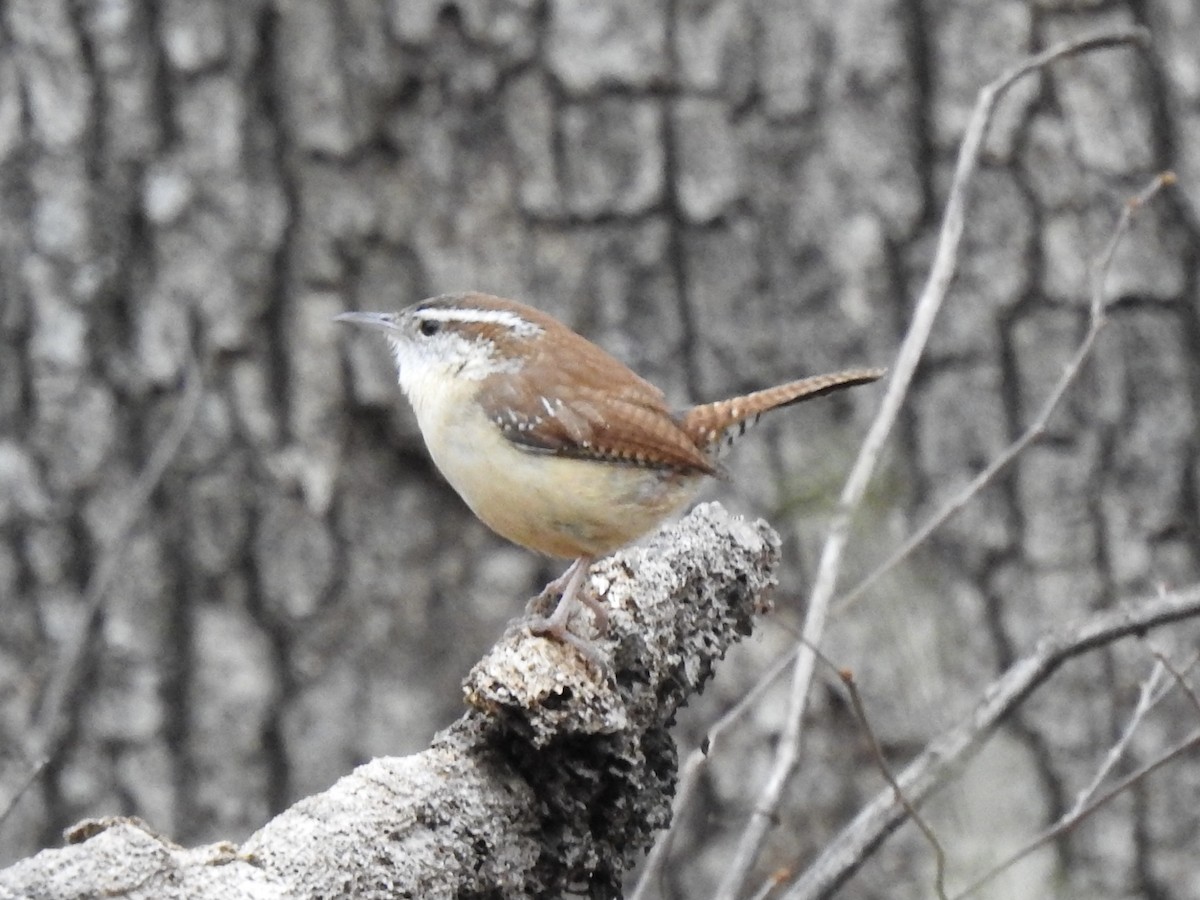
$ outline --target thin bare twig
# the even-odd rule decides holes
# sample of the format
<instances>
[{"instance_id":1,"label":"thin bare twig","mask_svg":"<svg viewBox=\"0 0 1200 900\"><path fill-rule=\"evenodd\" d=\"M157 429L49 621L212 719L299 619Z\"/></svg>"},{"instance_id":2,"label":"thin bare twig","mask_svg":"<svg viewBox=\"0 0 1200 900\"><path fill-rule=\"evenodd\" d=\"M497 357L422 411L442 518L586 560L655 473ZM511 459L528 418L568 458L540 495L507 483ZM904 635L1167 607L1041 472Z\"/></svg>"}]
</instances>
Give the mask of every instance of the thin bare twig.
<instances>
[{"instance_id":1,"label":"thin bare twig","mask_svg":"<svg viewBox=\"0 0 1200 900\"><path fill-rule=\"evenodd\" d=\"M786 882L787 872L776 872L762 884L759 888L748 900L767 900L780 884Z\"/></svg>"},{"instance_id":2,"label":"thin bare twig","mask_svg":"<svg viewBox=\"0 0 1200 900\"><path fill-rule=\"evenodd\" d=\"M1115 783L1107 792L1099 796L1081 810L1075 819L1064 830L1073 828L1136 783L1184 753L1200 746L1200 729L1195 729L1191 733L1154 759Z\"/></svg>"},{"instance_id":3,"label":"thin bare twig","mask_svg":"<svg viewBox=\"0 0 1200 900\"><path fill-rule=\"evenodd\" d=\"M1009 856L963 890L954 896L953 900L961 900L984 886L998 874L1016 863L1035 850L1047 844L1060 835L1073 829L1105 805L1135 784L1148 776L1177 757L1200 745L1200 728L1196 730L1150 762L1123 778L1105 793L1079 809L1066 815L1032 839L1024 846Z\"/></svg>"},{"instance_id":4,"label":"thin bare twig","mask_svg":"<svg viewBox=\"0 0 1200 900\"><path fill-rule=\"evenodd\" d=\"M754 685L710 727L700 745L691 751L683 767L672 810L672 822L677 823L688 813L707 760L718 751L725 733L756 703L762 695L786 669L794 657L796 650L794 645L791 650L781 655ZM629 900L644 900L649 897L651 888L659 880L672 847L675 830L672 826L660 835L651 852Z\"/></svg>"},{"instance_id":5,"label":"thin bare twig","mask_svg":"<svg viewBox=\"0 0 1200 900\"><path fill-rule=\"evenodd\" d=\"M867 587L906 557L955 512L960 509L1028 446L1043 434L1051 416L1072 384L1076 381L1100 333L1107 323L1105 286L1116 251L1135 214L1161 190L1175 181L1173 173L1167 172L1159 175L1137 195L1128 201L1095 267L1092 282L1089 329L1039 413L1026 431L963 490L916 532L902 547L844 598L837 608L841 611L863 596ZM958 897L964 896L980 887L1050 839L1072 826L1124 754L1138 725L1167 692L1159 689L1167 664L1162 656L1144 683L1137 704L1121 737L1111 749L1089 785L1080 793L1072 807L1053 825L1028 844L990 869ZM930 834L924 823L915 818L923 833ZM939 875L943 872L943 861L939 858ZM945 896L939 881L939 896Z\"/></svg>"},{"instance_id":6,"label":"thin bare twig","mask_svg":"<svg viewBox=\"0 0 1200 900\"><path fill-rule=\"evenodd\" d=\"M905 795L885 757L877 736L869 720L861 694L852 670L847 669L836 669L839 679L847 689L853 710L868 739L873 756L883 776L893 790L897 801L901 804L927 840L935 854L935 892L939 900L946 900L945 887L946 854L932 828L918 812L916 807ZM829 662L824 653L814 648L820 657Z\"/></svg>"},{"instance_id":7,"label":"thin bare twig","mask_svg":"<svg viewBox=\"0 0 1200 900\"><path fill-rule=\"evenodd\" d=\"M810 647L818 660L832 671L847 690L852 709L868 741L874 759L883 777L893 789L897 800L905 809L921 831L935 853L935 890L939 900L947 900L944 888L946 861L946 856L943 848L932 829L904 794L887 761L867 714L863 700L852 671L838 666L818 647ZM753 897L767 897L781 882L780 873L776 872L764 882Z\"/></svg>"},{"instance_id":8,"label":"thin bare twig","mask_svg":"<svg viewBox=\"0 0 1200 900\"><path fill-rule=\"evenodd\" d=\"M1064 57L1104 48L1130 44L1147 45L1150 37L1144 29L1121 29L1059 44L1024 61L981 90L960 149L930 274L914 309L913 319L902 343L881 407L864 441L839 500L839 508L822 551L808 607L803 634L806 643L799 647L794 667L787 723L778 745L774 762L726 874L715 893L718 900L734 900L745 884L771 826L785 788L790 781L798 763L803 721L816 658L807 647L821 643L853 514L860 503L881 452L898 415L957 266L957 255L965 224L967 188L976 170L983 141L1000 99L1017 80Z\"/></svg>"},{"instance_id":9,"label":"thin bare twig","mask_svg":"<svg viewBox=\"0 0 1200 900\"><path fill-rule=\"evenodd\" d=\"M848 691L854 711L869 740L872 752L878 766L894 792L895 797L922 833L935 853L935 892L939 900L947 900L945 889L946 855L942 846L929 824L919 814L915 805L908 799L886 761L876 735L868 719L862 699L852 672L845 670L838 673Z\"/></svg>"},{"instance_id":10,"label":"thin bare twig","mask_svg":"<svg viewBox=\"0 0 1200 900\"><path fill-rule=\"evenodd\" d=\"M1127 202L1096 268L1092 283L1089 327L1083 340L1065 366L1062 374L1029 427L985 468L913 533L898 549L836 603L835 612L841 614L859 601L876 582L906 559L940 527L964 507L1014 461L1028 446L1042 437L1050 419L1070 387L1077 379L1101 332L1107 323L1105 293L1104 289L1116 250L1137 211L1165 187L1175 183L1175 175L1169 171L1159 175L1141 192Z\"/></svg>"},{"instance_id":11,"label":"thin bare twig","mask_svg":"<svg viewBox=\"0 0 1200 900\"><path fill-rule=\"evenodd\" d=\"M1181 669L1174 664L1167 655L1156 650L1154 654L1159 663L1168 671L1195 709L1200 715L1200 698L1194 688L1187 680L1185 674L1197 663L1197 657L1193 657L1186 666Z\"/></svg>"},{"instance_id":12,"label":"thin bare twig","mask_svg":"<svg viewBox=\"0 0 1200 900\"><path fill-rule=\"evenodd\" d=\"M1022 846L991 867L956 895L954 900L960 900L978 890L1031 853L1073 828L1085 817L1116 795L1110 791L1103 795L1103 802L1097 801L1096 796L1102 784L1123 756L1138 726L1145 717L1170 691L1173 685L1163 685L1164 674L1169 671L1177 674L1176 683L1186 688L1186 680L1165 656L1155 651L1156 663L1140 689L1138 701L1119 739L1109 751L1090 783L1079 793L1074 804L1057 820ZM1149 766L1141 767L1141 778L1184 749L1178 745ZM1129 776L1118 783L1124 789L1135 783L1136 779Z\"/></svg>"},{"instance_id":13,"label":"thin bare twig","mask_svg":"<svg viewBox=\"0 0 1200 900\"><path fill-rule=\"evenodd\" d=\"M24 778L18 785L0 813L0 828L2 828L5 822L15 809L24 795L36 781L49 761L46 757L42 757L29 766L29 770Z\"/></svg>"},{"instance_id":14,"label":"thin bare twig","mask_svg":"<svg viewBox=\"0 0 1200 900\"><path fill-rule=\"evenodd\" d=\"M69 701L85 688L88 658L108 593L121 568L126 547L133 530L171 463L177 455L187 433L194 423L203 393L203 380L197 363L193 359L187 367L183 391L167 427L154 445L144 467L131 487L123 508L114 519L106 547L86 586L83 613L76 636L54 672L44 700L32 726L26 752L29 758L53 761L61 751L61 745L68 731L65 711Z\"/></svg>"},{"instance_id":15,"label":"thin bare twig","mask_svg":"<svg viewBox=\"0 0 1200 900\"><path fill-rule=\"evenodd\" d=\"M983 700L966 720L929 743L923 752L895 778L909 802L918 806L951 781L984 744L1001 722L1067 661L1118 640L1181 621L1200 617L1200 584L1185 590L1141 599L1091 617L1079 625L1041 639L1031 653L1017 661L983 692ZM871 852L907 818L907 811L896 801L892 788L876 796L837 837L827 843L821 854L784 895L784 900L809 900L828 896L857 870Z\"/></svg>"},{"instance_id":16,"label":"thin bare twig","mask_svg":"<svg viewBox=\"0 0 1200 900\"><path fill-rule=\"evenodd\" d=\"M1145 679L1139 692L1138 700L1119 738L1109 750L1090 782L1078 794L1072 806L1061 818L1065 820L1077 815L1097 793L1104 781L1123 757L1138 727L1149 712L1169 691L1161 689L1166 669L1162 662L1156 662L1149 676Z\"/></svg>"},{"instance_id":17,"label":"thin bare twig","mask_svg":"<svg viewBox=\"0 0 1200 900\"><path fill-rule=\"evenodd\" d=\"M863 593L868 585L903 558L976 493L1027 446L1043 433L1052 413L1078 376L1106 321L1105 287L1115 253L1136 212L1164 187L1174 183L1174 175L1168 172L1160 174L1144 189L1126 203L1117 224L1093 270L1089 329L1035 420L1026 431L962 492L927 523L903 547L845 598L839 608L844 608ZM1080 794L1072 810L1065 814L1056 825L1060 828L1074 819L1087 804L1103 780L1119 760L1141 719L1162 697L1163 693L1154 694L1155 687L1160 680L1163 669L1161 661L1143 687L1142 695L1123 737L1112 750L1090 786ZM982 885L1040 845L1046 833L1053 837L1058 831L1049 830L1032 843L997 865L973 884L969 891ZM929 834L923 823L917 820L924 833Z\"/></svg>"}]
</instances>

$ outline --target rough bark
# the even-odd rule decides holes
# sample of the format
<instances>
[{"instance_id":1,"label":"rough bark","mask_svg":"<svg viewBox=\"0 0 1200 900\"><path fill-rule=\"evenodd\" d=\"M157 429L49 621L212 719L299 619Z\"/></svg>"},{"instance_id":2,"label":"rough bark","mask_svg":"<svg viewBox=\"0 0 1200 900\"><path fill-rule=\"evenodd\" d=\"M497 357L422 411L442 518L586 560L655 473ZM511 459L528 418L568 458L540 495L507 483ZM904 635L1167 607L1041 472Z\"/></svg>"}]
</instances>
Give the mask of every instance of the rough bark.
<instances>
[{"instance_id":1,"label":"rough bark","mask_svg":"<svg viewBox=\"0 0 1200 900\"><path fill-rule=\"evenodd\" d=\"M226 898L234 896L327 898L560 897L569 889L599 898L618 894L622 876L669 820L677 754L668 730L680 706L703 687L730 646L751 631L757 614L768 610L779 539L764 523L749 524L708 503L640 548L624 552L593 567L589 587L612 609L609 632L592 638L609 665L603 671L567 644L536 637L517 625L474 667L463 685L469 713L436 737L429 750L404 758L378 758L277 816L239 847L229 842L185 850L130 818L88 822L71 830L66 849L47 851L0 872L0 896L48 899L98 895L138 898ZM576 634L587 635L589 614L580 611L573 623Z\"/></svg>"},{"instance_id":2,"label":"rough bark","mask_svg":"<svg viewBox=\"0 0 1200 900\"><path fill-rule=\"evenodd\" d=\"M28 780L47 705L93 596L100 614L58 725L63 745L0 827L0 859L10 862L51 844L77 819L135 813L184 844L243 839L298 798L323 790L366 759L416 752L459 714L459 680L553 567L490 537L431 471L382 346L331 325L337 311L396 307L444 290L479 289L526 299L562 317L658 383L679 405L849 364L887 364L924 272L954 150L977 89L1018 57L1068 35L1134 22L1150 29L1154 50L1102 53L1059 66L1006 101L972 194L963 261L886 472L860 523L857 565L868 566L1023 428L1083 331L1089 266L1124 196L1161 168L1179 172L1178 189L1144 215L1112 271L1113 323L1046 440L832 631L825 652L856 672L885 746L900 763L973 706L982 687L1062 621L1200 577L1200 287L1200 84L1194 75L1200 23L1194 0L837 0L438 3L408 0L0 0L0 806ZM1152 660L1132 643L1065 668L928 812L969 872L1056 815L1110 745ZM1013 876L1009 895L1200 897L1193 877L1200 782L1194 762L1166 770ZM738 446L720 494L769 517L783 533L782 622L795 621L814 541L874 395L869 390L779 416ZM797 868L878 789L878 773L832 693L818 695L800 774L760 873ZM661 888L665 897L704 897L720 873L781 728L779 696L769 692L707 776L704 811L681 825ZM902 828L854 878L853 897L927 897L925 845ZM687 748L792 637L781 627L732 653L723 677L675 732ZM201 386L191 427L145 503L143 474L187 401L190 377ZM1192 714L1181 702L1142 733L1134 763L1183 733ZM1180 628L1161 640L1184 653L1195 637Z\"/></svg>"}]
</instances>

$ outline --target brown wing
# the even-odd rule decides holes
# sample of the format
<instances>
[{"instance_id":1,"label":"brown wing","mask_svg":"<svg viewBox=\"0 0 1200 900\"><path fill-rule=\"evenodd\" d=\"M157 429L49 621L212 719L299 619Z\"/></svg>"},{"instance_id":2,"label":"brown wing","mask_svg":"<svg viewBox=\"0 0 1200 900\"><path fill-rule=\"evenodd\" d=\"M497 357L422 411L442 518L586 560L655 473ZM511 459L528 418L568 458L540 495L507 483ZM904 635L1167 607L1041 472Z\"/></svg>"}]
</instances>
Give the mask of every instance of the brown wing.
<instances>
[{"instance_id":1,"label":"brown wing","mask_svg":"<svg viewBox=\"0 0 1200 900\"><path fill-rule=\"evenodd\" d=\"M548 345L553 352L533 352L519 372L498 374L482 381L478 399L487 413L508 440L532 451L597 460L713 474L716 468L671 415L662 392L595 345L548 317L538 321L548 331L539 344Z\"/></svg>"}]
</instances>

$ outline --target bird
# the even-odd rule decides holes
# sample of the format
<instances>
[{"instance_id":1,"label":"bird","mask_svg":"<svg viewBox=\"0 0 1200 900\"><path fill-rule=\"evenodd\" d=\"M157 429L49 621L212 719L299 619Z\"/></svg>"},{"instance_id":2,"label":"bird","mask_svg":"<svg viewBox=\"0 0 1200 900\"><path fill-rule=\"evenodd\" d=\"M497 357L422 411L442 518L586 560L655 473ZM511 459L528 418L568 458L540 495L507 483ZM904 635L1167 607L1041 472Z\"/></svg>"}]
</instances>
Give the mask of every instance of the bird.
<instances>
[{"instance_id":1,"label":"bird","mask_svg":"<svg viewBox=\"0 0 1200 900\"><path fill-rule=\"evenodd\" d=\"M344 312L334 319L381 332L391 348L401 389L410 402L432 462L477 517L500 536L531 551L574 561L542 593L560 598L551 615L528 618L530 632L572 645L594 662L600 657L593 644L567 627L580 601L589 608L600 634L608 628L605 604L581 589L591 564L649 532L691 500L706 480L722 473L717 455L765 412L881 378L884 368L859 368L800 379L740 396L672 411L663 392L610 354L547 313L517 301L475 292L437 295L396 312Z\"/></svg>"}]
</instances>

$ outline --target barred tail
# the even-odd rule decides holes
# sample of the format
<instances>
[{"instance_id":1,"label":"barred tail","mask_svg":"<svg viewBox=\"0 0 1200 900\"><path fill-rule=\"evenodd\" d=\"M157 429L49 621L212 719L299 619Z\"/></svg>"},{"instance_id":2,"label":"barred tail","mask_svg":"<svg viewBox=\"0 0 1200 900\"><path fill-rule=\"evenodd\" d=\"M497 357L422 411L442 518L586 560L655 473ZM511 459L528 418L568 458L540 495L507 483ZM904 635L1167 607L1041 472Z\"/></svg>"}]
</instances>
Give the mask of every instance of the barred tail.
<instances>
[{"instance_id":1,"label":"barred tail","mask_svg":"<svg viewBox=\"0 0 1200 900\"><path fill-rule=\"evenodd\" d=\"M871 368L850 370L806 378L738 397L694 407L682 414L679 424L700 448L711 448L724 439L731 443L757 422L762 413L823 395L841 389L875 381L886 373L885 369Z\"/></svg>"}]
</instances>

